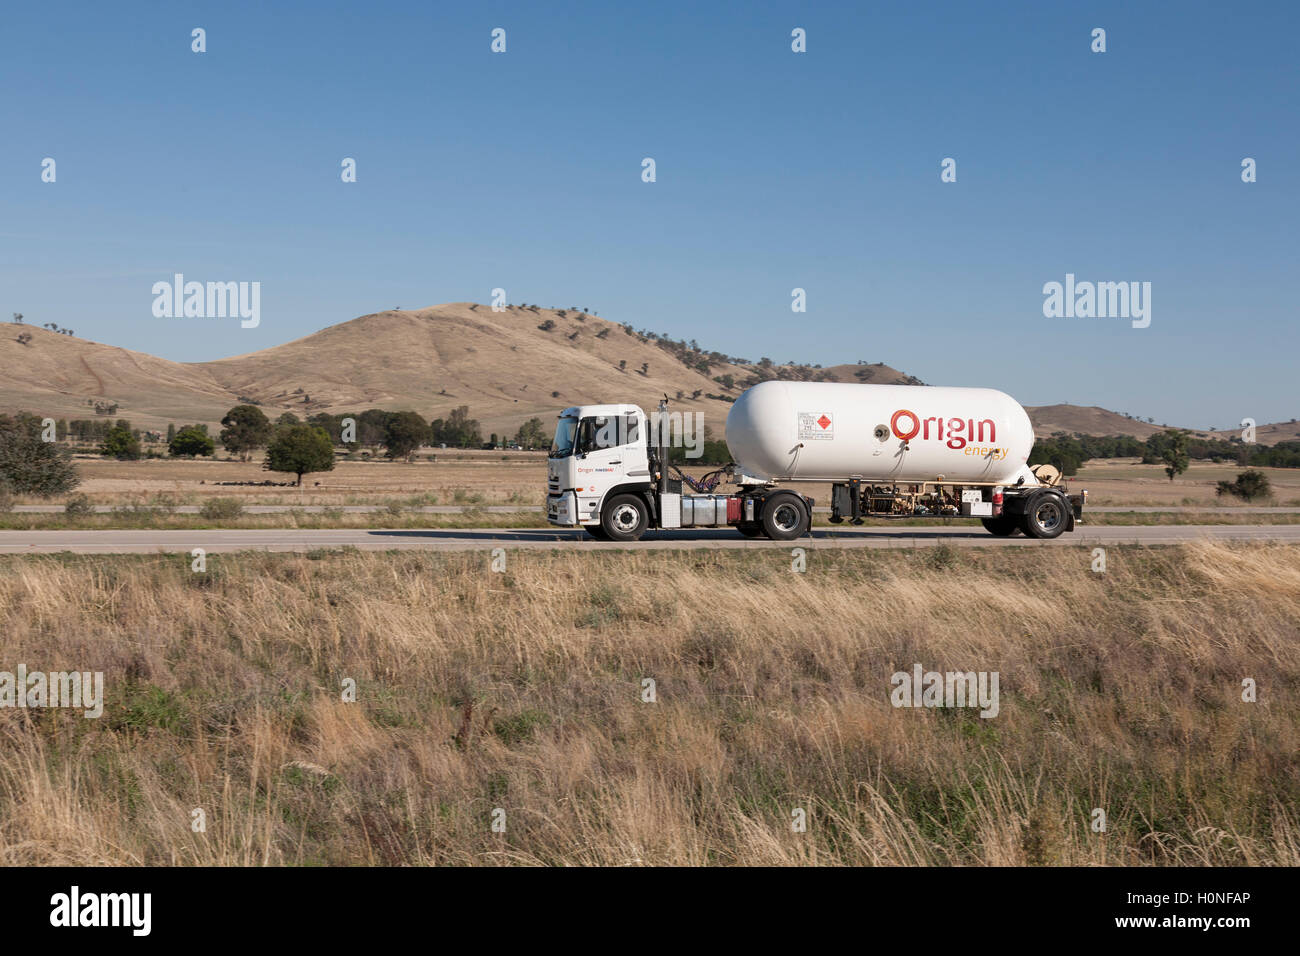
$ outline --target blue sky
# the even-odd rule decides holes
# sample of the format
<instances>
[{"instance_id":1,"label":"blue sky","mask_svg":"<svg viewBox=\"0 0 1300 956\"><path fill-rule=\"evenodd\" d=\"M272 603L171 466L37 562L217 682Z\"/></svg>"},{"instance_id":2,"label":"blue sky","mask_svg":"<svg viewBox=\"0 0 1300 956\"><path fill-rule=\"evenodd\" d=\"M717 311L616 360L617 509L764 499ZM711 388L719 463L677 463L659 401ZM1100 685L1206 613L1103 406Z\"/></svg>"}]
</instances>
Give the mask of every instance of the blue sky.
<instances>
[{"instance_id":1,"label":"blue sky","mask_svg":"<svg viewBox=\"0 0 1300 956\"><path fill-rule=\"evenodd\" d=\"M0 311L73 328L79 336L190 362L255 351L373 311L488 298L500 286L512 301L578 307L745 357L808 362L883 361L932 383L1000 387L1026 404L1087 403L1199 428L1300 417L1296 276L1300 184L1299 9L1295 4L1112 3L191 3L57 3L9 5L0 37ZM179 271L189 279L261 281L261 326L242 330L237 320L154 318L151 285ZM1150 281L1153 322L1044 317L1042 285L1070 274L1092 281ZM807 29L808 53L791 53L792 28ZM507 53L489 51L492 28L507 29ZM342 158L357 159L358 182L340 182ZM790 312L793 287L807 290L807 314ZM192 28L207 30L207 53L190 52ZM1092 28L1107 30L1107 53L1090 52ZM939 181L944 157L957 160L957 183ZM1257 160L1258 182L1241 182L1242 158ZM43 158L57 160L57 183L40 182ZM641 182L641 160L656 159L657 183Z\"/></svg>"}]
</instances>

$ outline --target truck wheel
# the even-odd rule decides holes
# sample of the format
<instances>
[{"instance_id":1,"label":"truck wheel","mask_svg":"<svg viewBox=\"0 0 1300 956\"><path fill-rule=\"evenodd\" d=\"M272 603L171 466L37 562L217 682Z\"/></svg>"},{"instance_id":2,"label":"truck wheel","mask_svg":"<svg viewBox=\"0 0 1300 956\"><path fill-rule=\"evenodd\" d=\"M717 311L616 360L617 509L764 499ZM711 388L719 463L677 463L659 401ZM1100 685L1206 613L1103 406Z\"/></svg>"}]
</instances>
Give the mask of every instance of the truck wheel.
<instances>
[{"instance_id":1,"label":"truck wheel","mask_svg":"<svg viewBox=\"0 0 1300 956\"><path fill-rule=\"evenodd\" d=\"M757 537L763 534L763 530L761 526L757 524L742 523L735 526L738 531L745 537Z\"/></svg>"},{"instance_id":2,"label":"truck wheel","mask_svg":"<svg viewBox=\"0 0 1300 956\"><path fill-rule=\"evenodd\" d=\"M647 526L647 512L645 502L636 495L624 494L615 497L607 503L603 511L600 528L609 540L624 542L637 541L644 533Z\"/></svg>"},{"instance_id":3,"label":"truck wheel","mask_svg":"<svg viewBox=\"0 0 1300 956\"><path fill-rule=\"evenodd\" d=\"M784 494L768 499L764 504L761 517L762 530L772 540L794 540L807 532L809 523L809 515L802 499L792 494Z\"/></svg>"},{"instance_id":4,"label":"truck wheel","mask_svg":"<svg viewBox=\"0 0 1300 956\"><path fill-rule=\"evenodd\" d=\"M1040 493L1028 501L1026 513L1021 517L1021 528L1028 536L1041 539L1053 539L1063 533L1068 525L1069 517L1068 506L1060 495L1052 493Z\"/></svg>"},{"instance_id":5,"label":"truck wheel","mask_svg":"<svg viewBox=\"0 0 1300 956\"><path fill-rule=\"evenodd\" d=\"M584 525L583 530L592 538L599 541L608 541L609 539L601 525Z\"/></svg>"},{"instance_id":6,"label":"truck wheel","mask_svg":"<svg viewBox=\"0 0 1300 956\"><path fill-rule=\"evenodd\" d=\"M1014 535L1020 531L1019 520L1016 516L1006 515L994 518L983 518L982 522L985 528L994 535L1002 537Z\"/></svg>"}]
</instances>

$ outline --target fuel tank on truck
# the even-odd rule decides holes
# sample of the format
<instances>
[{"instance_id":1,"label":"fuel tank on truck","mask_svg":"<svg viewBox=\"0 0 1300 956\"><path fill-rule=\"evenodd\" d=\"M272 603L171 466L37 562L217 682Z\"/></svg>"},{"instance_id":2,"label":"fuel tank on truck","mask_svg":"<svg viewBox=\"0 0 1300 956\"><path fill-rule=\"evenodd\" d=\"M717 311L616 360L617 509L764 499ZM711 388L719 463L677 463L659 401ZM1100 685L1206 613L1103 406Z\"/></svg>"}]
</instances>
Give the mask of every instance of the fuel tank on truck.
<instances>
[{"instance_id":1,"label":"fuel tank on truck","mask_svg":"<svg viewBox=\"0 0 1300 956\"><path fill-rule=\"evenodd\" d=\"M748 389L735 401L726 421L726 440L735 462L747 475L774 480L843 480L855 476L874 481L1014 484L1019 476L1028 484L1037 484L1026 465L1035 438L1028 414L1013 398L998 390L978 388L767 381Z\"/></svg>"}]
</instances>

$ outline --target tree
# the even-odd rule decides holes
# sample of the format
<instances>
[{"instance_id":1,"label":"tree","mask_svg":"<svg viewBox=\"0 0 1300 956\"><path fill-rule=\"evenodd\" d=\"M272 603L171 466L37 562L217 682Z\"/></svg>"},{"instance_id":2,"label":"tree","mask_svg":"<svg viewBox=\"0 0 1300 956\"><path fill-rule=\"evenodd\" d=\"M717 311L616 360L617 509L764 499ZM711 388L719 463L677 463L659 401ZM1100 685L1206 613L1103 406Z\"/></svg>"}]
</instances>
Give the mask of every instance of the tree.
<instances>
[{"instance_id":1,"label":"tree","mask_svg":"<svg viewBox=\"0 0 1300 956\"><path fill-rule=\"evenodd\" d=\"M180 457L212 456L215 447L213 439L197 426L188 426L180 429L168 443L169 455Z\"/></svg>"},{"instance_id":2,"label":"tree","mask_svg":"<svg viewBox=\"0 0 1300 956\"><path fill-rule=\"evenodd\" d=\"M531 449L548 445L548 437L544 429L541 419L534 417L523 423L515 436L515 443L526 449Z\"/></svg>"},{"instance_id":3,"label":"tree","mask_svg":"<svg viewBox=\"0 0 1300 956\"><path fill-rule=\"evenodd\" d=\"M389 458L407 457L419 447L430 442L432 438L431 428L417 413L410 411L391 413L386 423L384 442Z\"/></svg>"},{"instance_id":4,"label":"tree","mask_svg":"<svg viewBox=\"0 0 1300 956\"><path fill-rule=\"evenodd\" d=\"M1221 481L1217 483L1216 494L1220 496L1230 494L1248 501L1271 498L1272 492L1269 480L1266 474L1257 470L1251 469L1238 473L1235 482Z\"/></svg>"},{"instance_id":5,"label":"tree","mask_svg":"<svg viewBox=\"0 0 1300 956\"><path fill-rule=\"evenodd\" d=\"M1190 461L1187 449L1188 432L1180 430L1175 430L1168 433L1169 437L1161 456L1161 460L1166 464L1165 471L1172 482L1177 475L1187 471Z\"/></svg>"},{"instance_id":6,"label":"tree","mask_svg":"<svg viewBox=\"0 0 1300 956\"><path fill-rule=\"evenodd\" d=\"M176 427L174 423L169 423L167 431L166 437L168 444L175 437L176 431Z\"/></svg>"},{"instance_id":7,"label":"tree","mask_svg":"<svg viewBox=\"0 0 1300 956\"><path fill-rule=\"evenodd\" d=\"M372 408L361 413L357 418L357 440L359 444L377 446L385 442L388 420L390 413L382 409Z\"/></svg>"},{"instance_id":8,"label":"tree","mask_svg":"<svg viewBox=\"0 0 1300 956\"><path fill-rule=\"evenodd\" d=\"M68 492L79 484L80 478L66 452L59 449L55 443L42 441L41 418L25 413L19 413L14 416L0 415L0 488L6 488L14 493L47 497Z\"/></svg>"},{"instance_id":9,"label":"tree","mask_svg":"<svg viewBox=\"0 0 1300 956\"><path fill-rule=\"evenodd\" d=\"M253 450L266 444L271 439L272 429L270 421L261 409L249 404L241 404L230 409L221 421L223 428L219 437L226 450L247 460Z\"/></svg>"},{"instance_id":10,"label":"tree","mask_svg":"<svg viewBox=\"0 0 1300 956\"><path fill-rule=\"evenodd\" d=\"M117 458L121 460L135 460L141 457L140 443L126 420L118 420L114 426L110 428L104 441L99 450L100 454Z\"/></svg>"},{"instance_id":11,"label":"tree","mask_svg":"<svg viewBox=\"0 0 1300 956\"><path fill-rule=\"evenodd\" d=\"M334 456L333 445L327 432L316 426L300 424L288 424L276 429L267 448L266 466L269 470L297 474L297 485L301 485L302 477L305 473L334 470Z\"/></svg>"},{"instance_id":12,"label":"tree","mask_svg":"<svg viewBox=\"0 0 1300 956\"><path fill-rule=\"evenodd\" d=\"M276 419L275 424L277 426L296 425L302 423L296 415L291 412L285 412Z\"/></svg>"},{"instance_id":13,"label":"tree","mask_svg":"<svg viewBox=\"0 0 1300 956\"><path fill-rule=\"evenodd\" d=\"M469 406L459 406L451 412L448 420L436 419L431 423L432 441L464 448L482 444L479 421L469 418Z\"/></svg>"}]
</instances>

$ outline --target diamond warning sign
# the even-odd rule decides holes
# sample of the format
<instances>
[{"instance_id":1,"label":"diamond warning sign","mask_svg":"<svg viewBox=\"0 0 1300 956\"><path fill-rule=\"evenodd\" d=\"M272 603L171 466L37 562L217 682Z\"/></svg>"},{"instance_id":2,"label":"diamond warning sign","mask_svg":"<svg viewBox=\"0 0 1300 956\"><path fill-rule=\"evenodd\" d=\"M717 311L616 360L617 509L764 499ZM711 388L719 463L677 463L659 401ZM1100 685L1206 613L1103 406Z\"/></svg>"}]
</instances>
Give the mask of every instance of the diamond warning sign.
<instances>
[{"instance_id":1,"label":"diamond warning sign","mask_svg":"<svg viewBox=\"0 0 1300 956\"><path fill-rule=\"evenodd\" d=\"M833 419L829 413L798 413L799 436L800 440L833 439Z\"/></svg>"}]
</instances>

